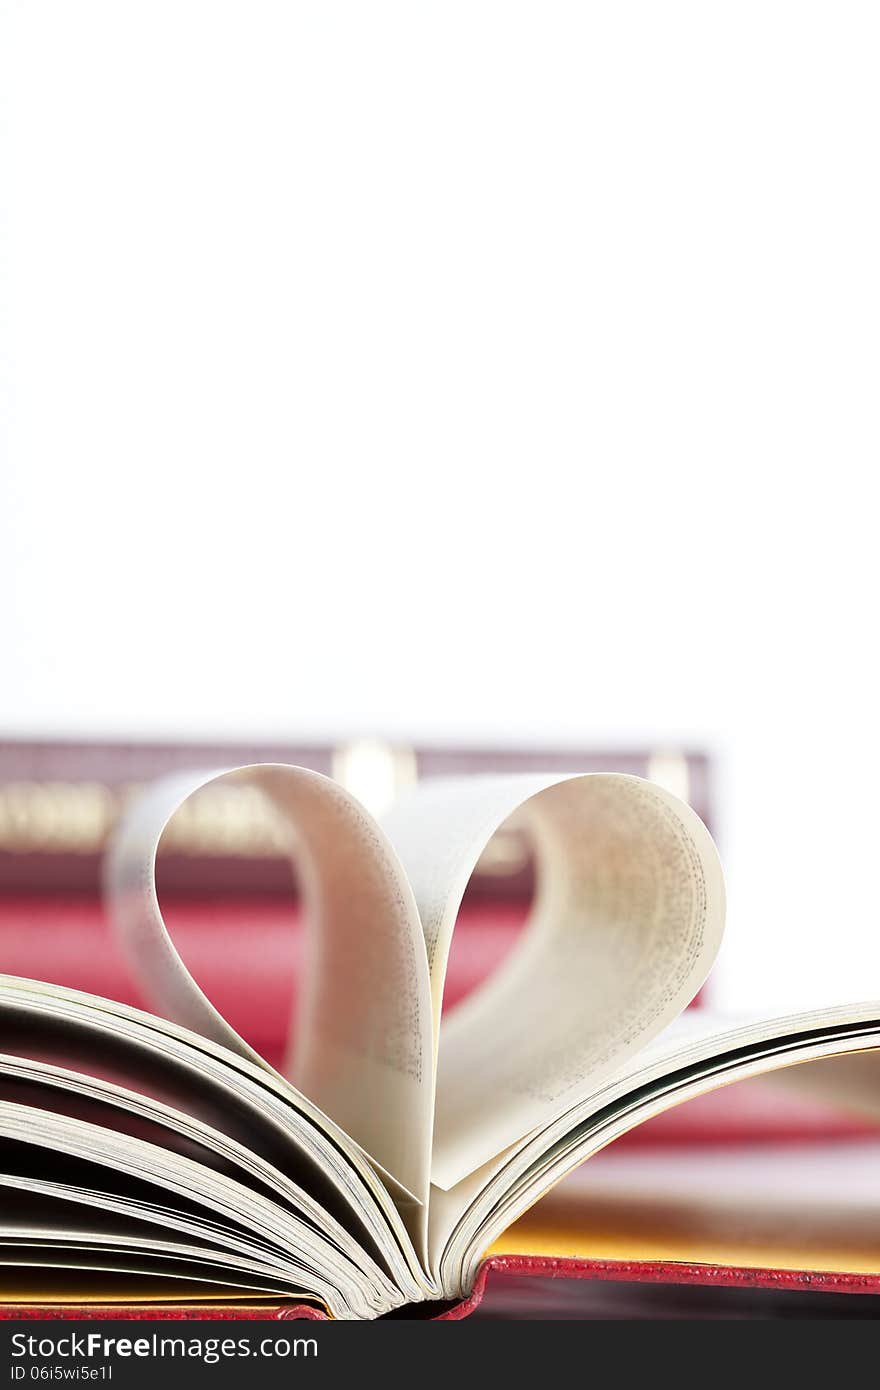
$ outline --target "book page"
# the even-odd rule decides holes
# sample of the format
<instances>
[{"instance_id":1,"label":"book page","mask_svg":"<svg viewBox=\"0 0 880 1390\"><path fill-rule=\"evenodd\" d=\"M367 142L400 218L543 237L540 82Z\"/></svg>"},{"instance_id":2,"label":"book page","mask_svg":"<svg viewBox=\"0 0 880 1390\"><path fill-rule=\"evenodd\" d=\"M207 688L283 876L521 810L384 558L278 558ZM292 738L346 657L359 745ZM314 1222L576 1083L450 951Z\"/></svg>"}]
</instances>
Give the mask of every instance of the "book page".
<instances>
[{"instance_id":1,"label":"book page","mask_svg":"<svg viewBox=\"0 0 880 1390\"><path fill-rule=\"evenodd\" d=\"M210 1003L180 957L164 922L156 892L155 863L160 839L174 812L193 791L230 776L255 785L274 804L296 866L306 925L305 967L284 1075L420 1203L427 1201L433 1094L432 1018L424 940L412 891L382 831L365 809L336 782L306 769L268 764L222 773L197 773L169 777L152 786L122 823L108 856L107 883L110 910L137 978L158 1013L272 1071Z\"/></svg>"},{"instance_id":2,"label":"book page","mask_svg":"<svg viewBox=\"0 0 880 1390\"><path fill-rule=\"evenodd\" d=\"M670 1029L571 1111L465 1180L431 1204L431 1255L450 1286L467 1288L486 1249L504 1230L572 1169L631 1129L658 1114L716 1088L754 1077L781 1079L864 1058L876 1064L880 1032L880 1004L876 1001L727 1026L720 1032L718 1019L686 1018Z\"/></svg>"},{"instance_id":3,"label":"book page","mask_svg":"<svg viewBox=\"0 0 880 1390\"><path fill-rule=\"evenodd\" d=\"M425 1296L423 1270L390 1193L358 1146L276 1073L261 1068L176 1025L118 1003L63 988L0 976L0 1123L17 1095L39 1109L153 1139L167 1150L166 1160L199 1152L202 1161L275 1198L275 1225L293 1216L324 1236L387 1294L389 1287L381 1268L410 1299ZM97 1162L107 1145L102 1139L93 1155ZM209 1179L204 1177L197 1189L206 1196ZM93 1124L87 1133L100 1136Z\"/></svg>"},{"instance_id":4,"label":"book page","mask_svg":"<svg viewBox=\"0 0 880 1390\"><path fill-rule=\"evenodd\" d=\"M511 1145L563 1115L638 1052L684 1008L703 983L720 944L724 911L723 883L717 854L707 830L691 809L663 789L631 776L599 774L566 777L529 775L430 782L417 787L383 822L412 882L424 930L430 968L438 1066L432 1183L449 1188ZM498 972L439 1025L447 958L461 898L477 860L492 834L515 812L532 837L537 863L537 891L531 918L518 943Z\"/></svg>"},{"instance_id":5,"label":"book page","mask_svg":"<svg viewBox=\"0 0 880 1390\"><path fill-rule=\"evenodd\" d=\"M346 1313L334 1289L359 1302L363 1317L371 1312L367 1282L353 1277L333 1245L304 1223L292 1221L284 1210L216 1170L144 1140L39 1108L5 1101L0 1108L0 1145L4 1154L4 1170L0 1184L0 1246L20 1265L68 1264L91 1269L148 1269L155 1257L157 1268L172 1278L177 1261L200 1267L205 1276L246 1287L253 1283L283 1292L311 1286L319 1298ZM75 1229L77 1206L91 1211L87 1228Z\"/></svg>"}]
</instances>

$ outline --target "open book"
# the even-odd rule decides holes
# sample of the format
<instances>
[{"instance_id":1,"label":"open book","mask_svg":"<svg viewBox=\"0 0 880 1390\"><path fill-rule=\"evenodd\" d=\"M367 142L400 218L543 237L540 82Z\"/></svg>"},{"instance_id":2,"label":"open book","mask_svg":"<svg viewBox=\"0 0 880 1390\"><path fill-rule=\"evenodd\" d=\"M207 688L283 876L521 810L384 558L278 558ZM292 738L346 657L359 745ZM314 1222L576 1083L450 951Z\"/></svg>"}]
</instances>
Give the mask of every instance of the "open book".
<instances>
[{"instance_id":1,"label":"open book","mask_svg":"<svg viewBox=\"0 0 880 1390\"><path fill-rule=\"evenodd\" d=\"M430 781L417 786L379 823L340 785L314 772L281 764L175 777L156 783L123 822L107 860L107 893L114 921L155 1014L53 985L0 976L0 1186L0 1292L8 1301L279 1300L316 1303L338 1318L373 1318L409 1304L458 1299L472 1286L483 1252L544 1192L584 1159L655 1113L729 1081L795 1063L870 1050L880 1032L880 1005L868 1005L720 1028L683 1011L706 977L720 944L724 913L723 875L710 836L694 811L657 785L625 775L513 775ZM228 777L250 781L273 806L295 864L307 917L306 964L286 1066L276 1071L231 1028L190 975L163 922L155 884L156 848L173 813L198 787ZM537 868L531 917L497 972L440 1021L444 979L459 906L476 863L494 833L511 822L529 836ZM849 1092L857 1097L866 1084L852 1056L843 1060Z\"/></svg>"}]
</instances>

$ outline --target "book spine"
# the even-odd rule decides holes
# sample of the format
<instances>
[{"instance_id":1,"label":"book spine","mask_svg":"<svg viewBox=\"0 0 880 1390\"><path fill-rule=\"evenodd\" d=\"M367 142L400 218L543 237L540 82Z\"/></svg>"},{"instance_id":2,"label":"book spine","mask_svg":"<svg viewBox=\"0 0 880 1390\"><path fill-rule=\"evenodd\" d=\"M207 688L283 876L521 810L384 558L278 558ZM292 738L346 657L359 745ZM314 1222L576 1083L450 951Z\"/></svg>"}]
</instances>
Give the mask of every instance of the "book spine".
<instances>
[{"instance_id":1,"label":"book spine","mask_svg":"<svg viewBox=\"0 0 880 1390\"><path fill-rule=\"evenodd\" d=\"M363 740L335 745L262 743L212 744L0 742L0 893L97 894L100 886L100 866L107 840L128 801L149 781L183 768L224 768L259 762L296 763L340 780L374 813L379 814L413 781L426 777L546 770L629 773L658 781L690 802L710 828L710 765L703 753L654 750L615 752L574 748L530 750L412 746ZM164 840L161 867L162 891L188 896L232 894L290 896L291 868L274 832L270 809L245 785L226 784L206 789L179 811ZM514 830L497 835L479 865L470 890L473 895L522 900L530 897L533 881L528 846Z\"/></svg>"}]
</instances>

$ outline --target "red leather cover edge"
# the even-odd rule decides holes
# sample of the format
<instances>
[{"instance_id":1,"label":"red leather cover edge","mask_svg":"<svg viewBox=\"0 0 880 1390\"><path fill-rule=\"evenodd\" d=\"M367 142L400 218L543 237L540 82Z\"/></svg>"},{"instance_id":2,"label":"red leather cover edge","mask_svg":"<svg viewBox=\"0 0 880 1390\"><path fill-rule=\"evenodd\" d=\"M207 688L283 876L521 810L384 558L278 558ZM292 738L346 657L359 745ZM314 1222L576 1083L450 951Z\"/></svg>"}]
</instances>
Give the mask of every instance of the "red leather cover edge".
<instances>
[{"instance_id":1,"label":"red leather cover edge","mask_svg":"<svg viewBox=\"0 0 880 1390\"><path fill-rule=\"evenodd\" d=\"M586 1259L563 1257L498 1255L487 1258L481 1265L472 1291L468 1298L439 1316L447 1320L465 1318L480 1306L492 1273L519 1274L535 1277L700 1285L869 1294L880 1293L880 1274L823 1272L819 1271L724 1266L696 1263Z\"/></svg>"},{"instance_id":2,"label":"red leather cover edge","mask_svg":"<svg viewBox=\"0 0 880 1390\"><path fill-rule=\"evenodd\" d=\"M471 1295L436 1316L436 1320L463 1320L481 1305L493 1272L535 1277L678 1284L864 1294L880 1294L880 1273L856 1273L726 1266L654 1261L626 1261L535 1256L499 1255L488 1257L480 1266ZM53 1320L57 1319L232 1320L326 1320L325 1313L310 1305L270 1306L140 1305L36 1306L7 1304L0 1307L0 1319Z\"/></svg>"}]
</instances>

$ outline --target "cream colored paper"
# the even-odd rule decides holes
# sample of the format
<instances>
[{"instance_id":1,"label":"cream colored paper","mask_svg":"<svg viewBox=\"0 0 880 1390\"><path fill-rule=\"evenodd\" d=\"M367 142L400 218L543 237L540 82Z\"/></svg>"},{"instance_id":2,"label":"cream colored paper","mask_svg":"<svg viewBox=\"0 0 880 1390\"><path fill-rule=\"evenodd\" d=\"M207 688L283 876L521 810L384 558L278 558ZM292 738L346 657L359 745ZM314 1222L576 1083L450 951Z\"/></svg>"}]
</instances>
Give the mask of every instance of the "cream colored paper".
<instances>
[{"instance_id":1,"label":"cream colored paper","mask_svg":"<svg viewBox=\"0 0 880 1390\"><path fill-rule=\"evenodd\" d=\"M430 969L438 1066L432 1180L439 1188L450 1188L512 1144L567 1111L657 1035L688 1003L705 979L720 944L724 912L723 882L717 854L707 830L692 810L663 789L634 777L606 773L565 777L557 775L493 776L422 783L382 821L413 885L424 931ZM532 915L520 942L494 977L440 1024L439 1018L447 961L459 906L470 875L490 837L513 814L531 833L537 860L538 888Z\"/></svg>"},{"instance_id":2,"label":"cream colored paper","mask_svg":"<svg viewBox=\"0 0 880 1390\"><path fill-rule=\"evenodd\" d=\"M614 774L497 776L422 783L384 819L384 832L345 790L314 772L274 765L259 765L232 773L168 779L154 787L124 827L110 858L108 876L115 917L136 970L160 1012L254 1060L253 1052L210 1004L178 955L160 913L155 884L155 856L162 830L187 794L219 776L246 778L271 799L288 834L305 900L308 935L296 1033L284 1074L422 1203L427 1199L427 1181L449 1188L503 1150L566 1111L656 1035L685 1006L704 980L720 941L723 918L723 881L712 841L696 814L670 794L638 778ZM530 924L502 970L441 1026L440 1016L447 961L460 902L472 870L493 833L515 812L532 835L538 866L538 892Z\"/></svg>"},{"instance_id":3,"label":"cream colored paper","mask_svg":"<svg viewBox=\"0 0 880 1390\"><path fill-rule=\"evenodd\" d=\"M411 889L388 842L372 817L339 784L309 770L281 765L258 765L230 772L190 774L157 782L123 823L108 860L107 882L112 914L135 973L159 1013L268 1068L211 1004L178 954L160 911L154 867L160 838L175 810L198 788L227 777L243 778L260 789L276 806L298 872L306 922L306 966L300 988L295 1033L284 1070L286 1077L419 1201L426 1201L430 1156L432 1088L431 1007L423 938Z\"/></svg>"}]
</instances>

